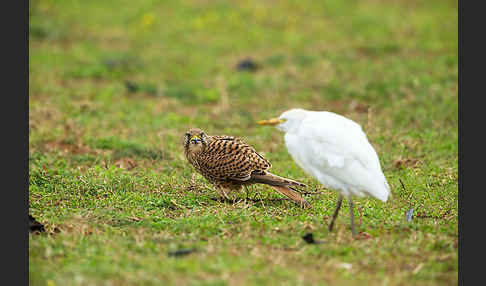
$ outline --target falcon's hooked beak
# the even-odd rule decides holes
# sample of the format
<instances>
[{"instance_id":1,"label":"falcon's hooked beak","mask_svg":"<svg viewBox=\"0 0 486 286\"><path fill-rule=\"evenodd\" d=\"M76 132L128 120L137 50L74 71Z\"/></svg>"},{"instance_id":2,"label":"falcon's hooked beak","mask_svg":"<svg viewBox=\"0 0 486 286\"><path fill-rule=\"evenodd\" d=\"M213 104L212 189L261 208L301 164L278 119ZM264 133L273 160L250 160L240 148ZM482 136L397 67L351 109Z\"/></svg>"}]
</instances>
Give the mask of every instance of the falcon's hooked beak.
<instances>
[{"instance_id":1,"label":"falcon's hooked beak","mask_svg":"<svg viewBox=\"0 0 486 286\"><path fill-rule=\"evenodd\" d=\"M195 135L196 136L191 137L190 142L194 143L192 144L197 144L197 143L202 141L202 139Z\"/></svg>"},{"instance_id":2,"label":"falcon's hooked beak","mask_svg":"<svg viewBox=\"0 0 486 286\"><path fill-rule=\"evenodd\" d=\"M287 120L283 119L275 118L270 118L272 119L258 121L257 124L262 125L277 125L285 122Z\"/></svg>"}]
</instances>

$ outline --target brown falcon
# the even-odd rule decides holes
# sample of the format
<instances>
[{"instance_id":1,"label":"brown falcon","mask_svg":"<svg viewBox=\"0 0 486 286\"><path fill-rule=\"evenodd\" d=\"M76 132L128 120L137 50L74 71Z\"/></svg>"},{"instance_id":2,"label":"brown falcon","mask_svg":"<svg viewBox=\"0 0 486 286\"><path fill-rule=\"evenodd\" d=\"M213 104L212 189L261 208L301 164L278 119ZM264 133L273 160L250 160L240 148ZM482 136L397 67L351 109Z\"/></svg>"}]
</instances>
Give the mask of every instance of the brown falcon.
<instances>
[{"instance_id":1,"label":"brown falcon","mask_svg":"<svg viewBox=\"0 0 486 286\"><path fill-rule=\"evenodd\" d=\"M185 155L187 159L195 168L198 172L217 188L221 195L228 199L227 192L229 191L240 190L242 186L258 183L269 185L298 204L304 207L310 208L311 206L295 189L295 187L306 187L302 183L275 175L267 171L271 166L270 162L258 153L241 139L231 136L210 136L200 129L194 128L187 131L184 138L184 143Z\"/></svg>"}]
</instances>

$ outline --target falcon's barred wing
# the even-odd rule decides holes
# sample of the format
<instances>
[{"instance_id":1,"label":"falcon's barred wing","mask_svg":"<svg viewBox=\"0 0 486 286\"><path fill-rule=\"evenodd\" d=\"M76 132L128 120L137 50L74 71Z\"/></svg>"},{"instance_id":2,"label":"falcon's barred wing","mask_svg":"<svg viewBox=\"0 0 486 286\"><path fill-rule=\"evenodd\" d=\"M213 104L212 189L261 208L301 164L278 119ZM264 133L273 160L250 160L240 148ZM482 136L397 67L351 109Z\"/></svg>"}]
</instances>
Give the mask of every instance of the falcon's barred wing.
<instances>
[{"instance_id":1,"label":"falcon's barred wing","mask_svg":"<svg viewBox=\"0 0 486 286\"><path fill-rule=\"evenodd\" d=\"M198 163L205 173L210 176L219 179L232 179L245 181L249 179L252 172L257 171L265 170L271 167L270 162L263 157L241 139L230 136L210 136L205 150L198 157Z\"/></svg>"}]
</instances>

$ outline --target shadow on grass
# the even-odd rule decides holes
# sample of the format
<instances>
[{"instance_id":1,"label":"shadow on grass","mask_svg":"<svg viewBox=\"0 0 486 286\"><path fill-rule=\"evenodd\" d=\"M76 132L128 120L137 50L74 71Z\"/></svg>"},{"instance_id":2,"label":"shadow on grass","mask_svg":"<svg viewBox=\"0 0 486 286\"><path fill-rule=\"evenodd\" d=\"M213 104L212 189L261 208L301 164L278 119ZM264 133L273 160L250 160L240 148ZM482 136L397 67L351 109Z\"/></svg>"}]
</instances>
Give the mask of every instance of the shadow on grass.
<instances>
[{"instance_id":1,"label":"shadow on grass","mask_svg":"<svg viewBox=\"0 0 486 286\"><path fill-rule=\"evenodd\" d=\"M263 204L265 206L278 207L282 207L284 203L282 202L288 201L295 204L293 201L287 198L269 198L263 199L247 198L246 201ZM210 200L226 204L233 205L246 200L241 198L229 199L222 198L216 197L218 198L210 198Z\"/></svg>"}]
</instances>

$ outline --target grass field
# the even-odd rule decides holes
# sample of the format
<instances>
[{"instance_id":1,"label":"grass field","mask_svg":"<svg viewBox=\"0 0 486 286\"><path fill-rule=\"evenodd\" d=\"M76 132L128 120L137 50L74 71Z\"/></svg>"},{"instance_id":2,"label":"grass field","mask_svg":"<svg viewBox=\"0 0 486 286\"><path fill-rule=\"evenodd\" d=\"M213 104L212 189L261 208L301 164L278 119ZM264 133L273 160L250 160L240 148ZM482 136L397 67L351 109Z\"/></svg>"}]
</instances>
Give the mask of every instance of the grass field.
<instances>
[{"instance_id":1,"label":"grass field","mask_svg":"<svg viewBox=\"0 0 486 286\"><path fill-rule=\"evenodd\" d=\"M458 224L457 220L458 168L458 18L456 1L147 1L30 1L29 58L29 211L51 234L29 235L30 285L362 285L453 285L458 283ZM258 120L274 117L293 107L336 112L360 123L379 156L393 196L386 204L370 198L356 200L355 217L361 235L354 240L350 235L348 206L345 202L333 232L326 231L337 197L336 191L326 189L294 164L284 145L282 132L255 124ZM210 134L238 135L272 162L274 173L306 183L315 194L305 195L314 208L305 211L264 185L252 186L248 201L244 192L233 194L235 204L217 202L217 191L190 166L183 155L182 140L188 127L200 127ZM261 66L255 73L235 70L238 61L250 57ZM301 236L309 232L326 244L306 244ZM174 257L168 254L179 249L197 249L189 255ZM412 222L405 221L405 211L414 208Z\"/></svg>"}]
</instances>

